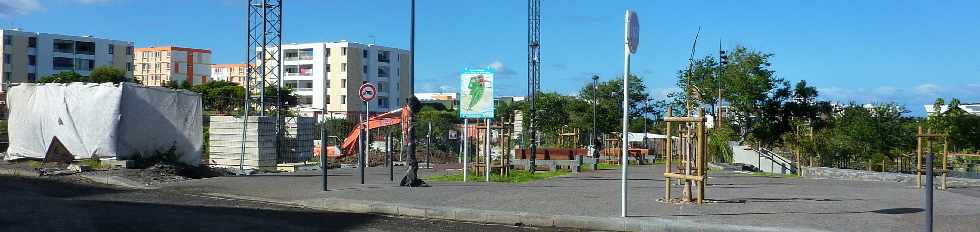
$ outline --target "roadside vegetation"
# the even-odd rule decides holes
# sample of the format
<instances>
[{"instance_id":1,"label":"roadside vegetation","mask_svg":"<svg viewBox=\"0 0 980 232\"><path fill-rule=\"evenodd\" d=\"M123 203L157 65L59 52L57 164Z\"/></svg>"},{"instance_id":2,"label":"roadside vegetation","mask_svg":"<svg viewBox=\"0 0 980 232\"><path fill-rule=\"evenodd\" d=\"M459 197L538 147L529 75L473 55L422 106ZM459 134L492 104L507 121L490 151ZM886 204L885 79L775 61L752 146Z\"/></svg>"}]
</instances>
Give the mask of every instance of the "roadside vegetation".
<instances>
[{"instance_id":1,"label":"roadside vegetation","mask_svg":"<svg viewBox=\"0 0 980 232\"><path fill-rule=\"evenodd\" d=\"M568 175L570 172L565 170L555 171L539 171L532 174L529 172L518 170L513 170L508 176L502 176L497 173L492 173L490 178L492 182L515 183L524 183L538 180L542 180L560 176ZM422 179L426 181L437 182L463 182L463 174L461 171L450 174L430 176ZM467 177L468 181L479 182L485 181L485 177L481 175L479 177L475 172L471 172Z\"/></svg>"}]
</instances>

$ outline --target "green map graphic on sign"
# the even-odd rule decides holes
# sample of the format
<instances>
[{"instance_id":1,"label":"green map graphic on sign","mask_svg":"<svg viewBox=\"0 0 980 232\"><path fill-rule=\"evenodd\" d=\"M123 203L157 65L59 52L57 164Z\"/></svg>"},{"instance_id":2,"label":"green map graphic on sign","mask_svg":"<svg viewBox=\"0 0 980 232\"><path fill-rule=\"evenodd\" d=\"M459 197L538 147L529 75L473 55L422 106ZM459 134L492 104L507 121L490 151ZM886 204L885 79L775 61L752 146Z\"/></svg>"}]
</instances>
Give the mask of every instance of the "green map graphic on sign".
<instances>
[{"instance_id":1,"label":"green map graphic on sign","mask_svg":"<svg viewBox=\"0 0 980 232\"><path fill-rule=\"evenodd\" d=\"M494 114L493 89L493 83L494 69L486 68L488 69L467 69L461 74L460 85L460 106L461 104L460 115L461 118L492 118Z\"/></svg>"}]
</instances>

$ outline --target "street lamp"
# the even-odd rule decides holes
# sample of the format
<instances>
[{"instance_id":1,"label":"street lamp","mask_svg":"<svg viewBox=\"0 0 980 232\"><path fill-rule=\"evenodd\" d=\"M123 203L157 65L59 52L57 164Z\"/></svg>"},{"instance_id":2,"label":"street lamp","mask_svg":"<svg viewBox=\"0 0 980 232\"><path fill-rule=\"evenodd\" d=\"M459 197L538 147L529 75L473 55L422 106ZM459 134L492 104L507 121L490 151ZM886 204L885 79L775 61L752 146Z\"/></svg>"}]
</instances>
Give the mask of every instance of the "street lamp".
<instances>
[{"instance_id":1,"label":"street lamp","mask_svg":"<svg viewBox=\"0 0 980 232\"><path fill-rule=\"evenodd\" d=\"M598 138L597 119L597 108L598 94L597 87L599 76L597 75L592 75L593 85L593 96L592 109L593 113L592 122L592 132L590 141L590 145L592 149L592 155L594 159L592 170L594 171L598 169L599 151L597 146L598 144L596 140Z\"/></svg>"}]
</instances>

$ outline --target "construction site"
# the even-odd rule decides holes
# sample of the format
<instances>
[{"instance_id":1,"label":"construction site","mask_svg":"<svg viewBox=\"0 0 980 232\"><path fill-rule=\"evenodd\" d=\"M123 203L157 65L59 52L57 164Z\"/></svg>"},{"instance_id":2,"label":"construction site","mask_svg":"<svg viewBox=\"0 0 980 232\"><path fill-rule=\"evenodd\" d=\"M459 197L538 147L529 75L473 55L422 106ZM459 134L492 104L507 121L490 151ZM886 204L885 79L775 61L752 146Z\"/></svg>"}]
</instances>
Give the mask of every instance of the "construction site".
<instances>
[{"instance_id":1,"label":"construction site","mask_svg":"<svg viewBox=\"0 0 980 232\"><path fill-rule=\"evenodd\" d=\"M201 88L169 88L128 82L4 83L0 104L0 175L54 180L114 194L119 192L162 193L195 197L195 201L236 201L310 210L503 226L514 230L605 231L980 231L980 114L972 113L956 98L926 106L926 116L908 116L908 110L895 104L841 104L820 98L817 88L803 80L793 83L776 76L767 52L719 42L705 56L703 31L699 25L685 48L686 64L676 72L674 93L657 94L631 67L631 56L645 56L639 46L639 12L630 10L616 16L624 69L616 75L590 74L586 80L542 82L542 0L528 0L526 24L527 40L526 95L513 97L501 94L513 81L502 67L466 67L452 76L455 91L441 98L419 98L415 76L415 1L411 1L409 52L394 59L377 52L377 62L404 64L411 69L378 79L344 77L344 104L355 107L340 113L329 110L331 80L308 82L327 94L304 101L286 71L285 49L283 19L288 17L281 0L248 0L245 37L246 72L240 95L216 95ZM409 82L405 94L391 94L384 88ZM369 51L344 48L343 56L369 57ZM360 230L366 228L316 225L321 230ZM368 65L351 62L352 72L368 73ZM574 84L573 91L553 91ZM0 213L19 214L18 208Z\"/></svg>"}]
</instances>

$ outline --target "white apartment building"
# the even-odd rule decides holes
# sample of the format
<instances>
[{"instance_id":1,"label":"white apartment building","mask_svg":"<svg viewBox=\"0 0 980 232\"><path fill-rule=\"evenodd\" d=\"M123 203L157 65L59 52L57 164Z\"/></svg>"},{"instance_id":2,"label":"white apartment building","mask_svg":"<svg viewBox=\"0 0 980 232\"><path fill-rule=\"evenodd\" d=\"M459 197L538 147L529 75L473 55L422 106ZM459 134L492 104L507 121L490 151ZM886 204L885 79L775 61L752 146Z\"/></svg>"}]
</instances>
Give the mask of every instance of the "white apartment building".
<instances>
[{"instance_id":1,"label":"white apartment building","mask_svg":"<svg viewBox=\"0 0 980 232\"><path fill-rule=\"evenodd\" d=\"M364 105L358 96L358 89L363 82L371 82L378 87L378 97L371 102L370 109L372 113L386 112L400 107L409 96L410 57L407 50L368 44L340 41L283 45L282 54L283 63L282 67L283 85L293 88L300 97L298 109L299 115L314 117L319 115L323 101L327 101L327 110L331 118L344 117L354 117L365 110ZM324 80L328 80L326 90L324 90Z\"/></svg>"},{"instance_id":2,"label":"white apartment building","mask_svg":"<svg viewBox=\"0 0 980 232\"><path fill-rule=\"evenodd\" d=\"M0 66L0 83L15 83L34 82L43 77L65 71L73 71L87 77L94 68L102 66L110 66L127 71L127 76L132 78L133 64L133 42L97 38L89 36L74 36L22 31L18 29L4 29L0 31L3 42L0 52L3 56L3 62Z\"/></svg>"}]
</instances>

